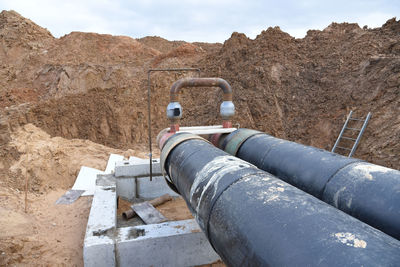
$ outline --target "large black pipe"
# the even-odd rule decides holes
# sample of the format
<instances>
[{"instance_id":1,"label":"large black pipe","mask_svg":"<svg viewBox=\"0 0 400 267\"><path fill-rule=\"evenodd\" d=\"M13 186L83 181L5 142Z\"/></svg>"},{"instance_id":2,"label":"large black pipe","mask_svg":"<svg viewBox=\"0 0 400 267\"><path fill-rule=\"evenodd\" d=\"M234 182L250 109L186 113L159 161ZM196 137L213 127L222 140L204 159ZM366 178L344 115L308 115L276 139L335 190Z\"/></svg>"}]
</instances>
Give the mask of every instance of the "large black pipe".
<instances>
[{"instance_id":1,"label":"large black pipe","mask_svg":"<svg viewBox=\"0 0 400 267\"><path fill-rule=\"evenodd\" d=\"M240 129L226 136L220 147L227 152L255 165L261 169L266 171L312 195L388 234L400 240L400 171L395 170L372 164L353 158L346 157L320 149L276 138L257 131L246 129Z\"/></svg>"},{"instance_id":2,"label":"large black pipe","mask_svg":"<svg viewBox=\"0 0 400 267\"><path fill-rule=\"evenodd\" d=\"M166 141L161 154L161 166L185 201L212 245L227 265L233 266L396 266L400 261L400 242L306 193L240 159L233 157L196 136L182 133L173 135Z\"/></svg>"}]
</instances>

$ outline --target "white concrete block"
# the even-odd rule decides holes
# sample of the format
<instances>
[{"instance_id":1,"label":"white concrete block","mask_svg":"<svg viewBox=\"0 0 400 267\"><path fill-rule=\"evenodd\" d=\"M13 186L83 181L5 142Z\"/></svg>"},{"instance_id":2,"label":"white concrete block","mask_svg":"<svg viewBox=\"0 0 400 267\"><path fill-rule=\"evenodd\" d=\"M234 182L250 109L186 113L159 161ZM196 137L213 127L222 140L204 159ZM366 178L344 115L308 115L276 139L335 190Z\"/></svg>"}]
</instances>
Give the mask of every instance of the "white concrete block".
<instances>
[{"instance_id":1,"label":"white concrete block","mask_svg":"<svg viewBox=\"0 0 400 267\"><path fill-rule=\"evenodd\" d=\"M133 199L138 197L136 194L136 179L138 178L130 177L121 177L117 178L117 195L126 199L127 200L133 200Z\"/></svg>"},{"instance_id":2,"label":"white concrete block","mask_svg":"<svg viewBox=\"0 0 400 267\"><path fill-rule=\"evenodd\" d=\"M105 171L106 174L110 174L110 173L114 172L115 168L116 162L119 162L124 160L124 156L116 154L110 154Z\"/></svg>"},{"instance_id":3,"label":"white concrete block","mask_svg":"<svg viewBox=\"0 0 400 267\"><path fill-rule=\"evenodd\" d=\"M171 195L172 196L179 196L179 195L169 188L163 176L153 176L151 182L149 178L149 177L136 178L137 180L137 187L136 191L137 193L137 197L149 199L158 197L167 193Z\"/></svg>"},{"instance_id":4,"label":"white concrete block","mask_svg":"<svg viewBox=\"0 0 400 267\"><path fill-rule=\"evenodd\" d=\"M118 177L131 176L138 177L142 177L149 176L150 174L150 165L148 160L143 161L139 161L137 160L133 162L127 161L116 162L115 172L115 176ZM161 175L162 173L161 174L160 160L158 159L153 159L152 170L152 172L154 176Z\"/></svg>"},{"instance_id":5,"label":"white concrete block","mask_svg":"<svg viewBox=\"0 0 400 267\"><path fill-rule=\"evenodd\" d=\"M91 237L89 238L85 238L83 251L84 265L86 267L111 267L116 266L115 255L115 247L114 240L108 237Z\"/></svg>"},{"instance_id":6,"label":"white concrete block","mask_svg":"<svg viewBox=\"0 0 400 267\"><path fill-rule=\"evenodd\" d=\"M209 264L218 260L219 258L200 229L195 220L185 220L165 223L122 228L118 229L116 246L117 248L117 260L120 266L189 266Z\"/></svg>"},{"instance_id":7,"label":"white concrete block","mask_svg":"<svg viewBox=\"0 0 400 267\"><path fill-rule=\"evenodd\" d=\"M96 187L88 220L85 237L83 250L85 266L115 266L115 246L114 237L116 230L116 212L117 208L116 197L116 182L112 175L100 175L96 182Z\"/></svg>"},{"instance_id":8,"label":"white concrete block","mask_svg":"<svg viewBox=\"0 0 400 267\"><path fill-rule=\"evenodd\" d=\"M72 188L74 190L85 190L85 192L81 195L84 196L93 195L95 190L95 185L98 173L99 174L104 174L104 172L100 170L84 166L82 166L75 182Z\"/></svg>"},{"instance_id":9,"label":"white concrete block","mask_svg":"<svg viewBox=\"0 0 400 267\"><path fill-rule=\"evenodd\" d=\"M133 156L130 156L129 158L129 162L136 163L142 163L149 162L149 159L145 159Z\"/></svg>"},{"instance_id":10,"label":"white concrete block","mask_svg":"<svg viewBox=\"0 0 400 267\"><path fill-rule=\"evenodd\" d=\"M124 177L126 176L116 178L117 182L117 195L127 200L132 200L135 198L139 198L152 199L158 197L167 193L173 196L180 196L168 187L163 176L156 176L150 181L149 177L134 178L135 177Z\"/></svg>"}]
</instances>

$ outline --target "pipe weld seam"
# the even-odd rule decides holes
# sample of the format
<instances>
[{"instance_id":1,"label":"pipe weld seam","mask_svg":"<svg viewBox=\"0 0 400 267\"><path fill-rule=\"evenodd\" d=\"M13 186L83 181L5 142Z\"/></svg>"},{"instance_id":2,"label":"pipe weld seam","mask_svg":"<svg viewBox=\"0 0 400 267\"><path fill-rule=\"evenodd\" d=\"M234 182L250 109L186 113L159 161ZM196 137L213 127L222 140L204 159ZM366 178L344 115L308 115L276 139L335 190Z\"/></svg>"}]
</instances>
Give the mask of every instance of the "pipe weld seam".
<instances>
[{"instance_id":1,"label":"pipe weld seam","mask_svg":"<svg viewBox=\"0 0 400 267\"><path fill-rule=\"evenodd\" d=\"M365 162L361 160L357 160L349 163L336 170L327 180L324 186L321 191L320 196L317 197L322 200L327 186L330 181L336 176L338 172L347 167L351 165L352 164L360 163L361 162Z\"/></svg>"}]
</instances>

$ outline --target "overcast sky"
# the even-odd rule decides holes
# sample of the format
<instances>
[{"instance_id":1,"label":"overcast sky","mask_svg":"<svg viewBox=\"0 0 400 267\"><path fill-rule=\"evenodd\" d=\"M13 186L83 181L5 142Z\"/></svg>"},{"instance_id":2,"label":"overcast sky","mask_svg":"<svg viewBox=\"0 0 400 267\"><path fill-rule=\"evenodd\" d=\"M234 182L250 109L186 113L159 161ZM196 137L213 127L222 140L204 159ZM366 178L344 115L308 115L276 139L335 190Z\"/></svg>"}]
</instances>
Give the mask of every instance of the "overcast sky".
<instances>
[{"instance_id":1,"label":"overcast sky","mask_svg":"<svg viewBox=\"0 0 400 267\"><path fill-rule=\"evenodd\" d=\"M400 0L349 0L345 1L301 0L281 0L270 1L254 0L173 0L79 0L0 0L0 8L8 10L12 9L43 27L47 28L56 38L74 31L105 33L116 35L126 35L136 38L156 35L171 40L222 42L230 37L231 33L235 31L245 33L249 38L254 38L262 31L271 26L279 26L284 31L297 38L304 37L308 29L323 29L332 22L355 22L362 26L367 25L371 28L378 27L394 16L400 17Z\"/></svg>"}]
</instances>

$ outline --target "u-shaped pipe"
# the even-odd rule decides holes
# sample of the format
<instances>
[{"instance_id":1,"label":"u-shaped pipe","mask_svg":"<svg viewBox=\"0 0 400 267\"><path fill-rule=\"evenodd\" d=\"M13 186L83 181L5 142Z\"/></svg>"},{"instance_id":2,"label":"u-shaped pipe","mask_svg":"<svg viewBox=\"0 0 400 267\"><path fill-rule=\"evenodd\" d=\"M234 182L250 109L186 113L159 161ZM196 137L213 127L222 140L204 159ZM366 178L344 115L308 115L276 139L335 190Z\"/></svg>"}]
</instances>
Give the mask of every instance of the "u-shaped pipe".
<instances>
[{"instance_id":1,"label":"u-shaped pipe","mask_svg":"<svg viewBox=\"0 0 400 267\"><path fill-rule=\"evenodd\" d=\"M173 84L170 90L170 102L167 108L167 116L171 122L171 126L170 131L175 132L179 130L179 120L182 116L182 108L179 102L179 93L182 88L187 87L219 87L223 92L223 101L220 107L220 114L223 119L223 124L225 128L231 127L231 123L229 120L230 117L234 115L235 110L234 105L232 101L232 89L228 82L221 78L182 78Z\"/></svg>"}]
</instances>

